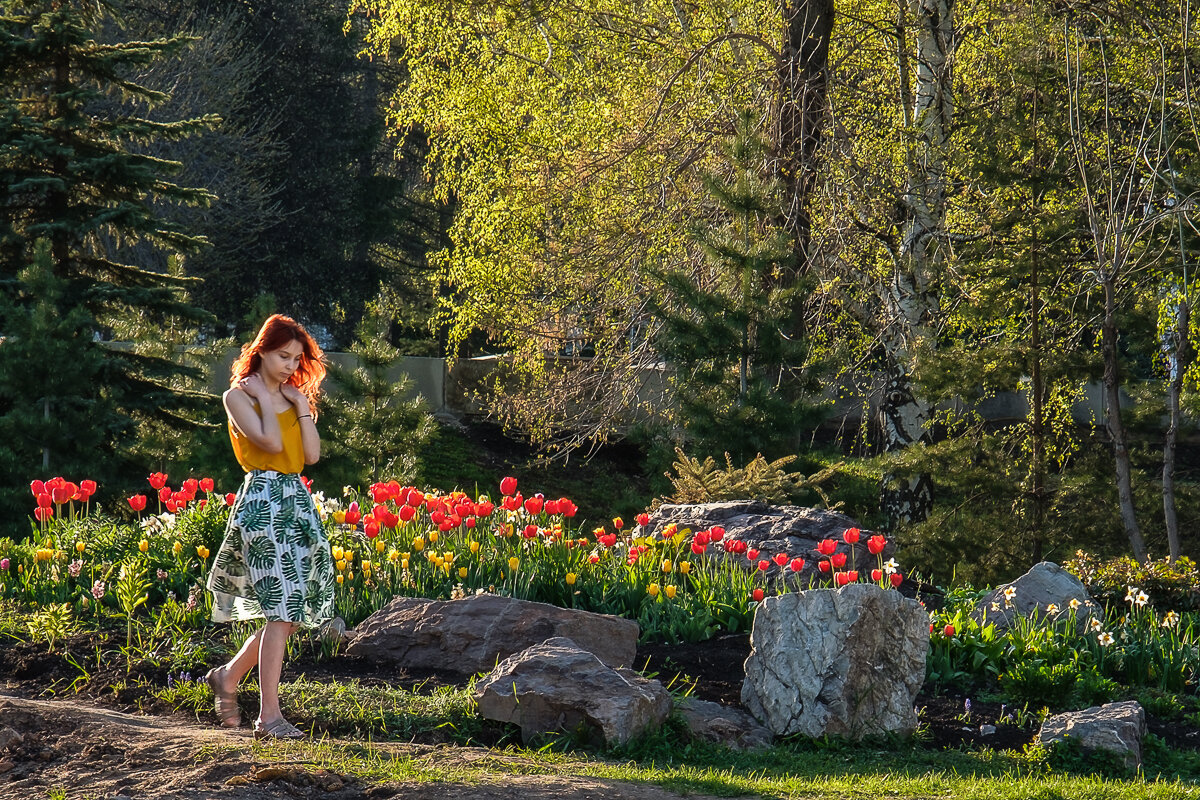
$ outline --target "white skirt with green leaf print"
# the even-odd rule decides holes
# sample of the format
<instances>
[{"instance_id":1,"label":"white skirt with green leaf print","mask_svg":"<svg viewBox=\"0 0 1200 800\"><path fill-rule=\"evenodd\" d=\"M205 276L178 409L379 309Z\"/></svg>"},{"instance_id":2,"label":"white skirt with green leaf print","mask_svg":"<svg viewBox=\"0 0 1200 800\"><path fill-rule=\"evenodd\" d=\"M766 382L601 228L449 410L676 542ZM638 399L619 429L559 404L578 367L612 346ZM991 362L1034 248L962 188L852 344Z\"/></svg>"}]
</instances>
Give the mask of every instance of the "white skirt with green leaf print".
<instances>
[{"instance_id":1,"label":"white skirt with green leaf print","mask_svg":"<svg viewBox=\"0 0 1200 800\"><path fill-rule=\"evenodd\" d=\"M264 618L269 621L289 621L305 627L317 627L333 617L334 574L330 548L310 494L297 475L266 471L249 471L232 507L226 532L206 584L214 597L212 619L219 622Z\"/></svg>"}]
</instances>

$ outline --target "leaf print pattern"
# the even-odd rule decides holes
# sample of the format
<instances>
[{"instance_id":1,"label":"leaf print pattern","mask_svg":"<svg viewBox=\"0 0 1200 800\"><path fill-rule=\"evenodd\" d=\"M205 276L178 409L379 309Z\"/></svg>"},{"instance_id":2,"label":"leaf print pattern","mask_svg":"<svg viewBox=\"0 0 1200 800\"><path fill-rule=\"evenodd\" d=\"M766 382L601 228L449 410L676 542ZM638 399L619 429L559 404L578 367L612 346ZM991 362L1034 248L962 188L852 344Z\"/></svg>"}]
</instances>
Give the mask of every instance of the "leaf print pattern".
<instances>
[{"instance_id":1,"label":"leaf print pattern","mask_svg":"<svg viewBox=\"0 0 1200 800\"><path fill-rule=\"evenodd\" d=\"M333 567L328 543L309 494L295 474L250 472L247 476L232 508L224 539L217 553L207 586L213 593L213 619L217 622L260 618L294 622L306 627L316 627L333 617Z\"/></svg>"}]
</instances>

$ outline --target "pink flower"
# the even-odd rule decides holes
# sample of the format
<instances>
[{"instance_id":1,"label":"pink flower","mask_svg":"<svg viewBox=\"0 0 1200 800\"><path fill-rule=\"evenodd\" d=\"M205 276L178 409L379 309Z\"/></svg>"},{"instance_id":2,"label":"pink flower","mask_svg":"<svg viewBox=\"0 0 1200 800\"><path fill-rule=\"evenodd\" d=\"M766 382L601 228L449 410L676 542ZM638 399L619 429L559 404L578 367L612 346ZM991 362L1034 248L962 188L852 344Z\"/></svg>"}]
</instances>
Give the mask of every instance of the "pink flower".
<instances>
[{"instance_id":1,"label":"pink flower","mask_svg":"<svg viewBox=\"0 0 1200 800\"><path fill-rule=\"evenodd\" d=\"M69 575L74 578L78 577L81 571L83 564L81 560L75 558L68 567Z\"/></svg>"},{"instance_id":2,"label":"pink flower","mask_svg":"<svg viewBox=\"0 0 1200 800\"><path fill-rule=\"evenodd\" d=\"M97 600L102 599L106 591L105 583L100 580L96 580L91 590L92 596Z\"/></svg>"},{"instance_id":3,"label":"pink flower","mask_svg":"<svg viewBox=\"0 0 1200 800\"><path fill-rule=\"evenodd\" d=\"M7 571L10 565L10 561L8 558L0 559L0 571Z\"/></svg>"}]
</instances>

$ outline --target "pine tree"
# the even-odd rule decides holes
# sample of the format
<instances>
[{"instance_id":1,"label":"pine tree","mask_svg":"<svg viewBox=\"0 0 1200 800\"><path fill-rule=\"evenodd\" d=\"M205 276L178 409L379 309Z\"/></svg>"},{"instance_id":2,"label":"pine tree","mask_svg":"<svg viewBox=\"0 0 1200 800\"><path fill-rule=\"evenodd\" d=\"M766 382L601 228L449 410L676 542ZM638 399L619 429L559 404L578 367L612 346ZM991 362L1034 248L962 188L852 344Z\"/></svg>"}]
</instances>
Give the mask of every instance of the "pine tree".
<instances>
[{"instance_id":1,"label":"pine tree","mask_svg":"<svg viewBox=\"0 0 1200 800\"><path fill-rule=\"evenodd\" d=\"M67 471L67 465L112 478L121 465L111 457L136 432L132 420L135 413L181 425L188 420L181 412L196 401L178 393L170 382L187 369L171 358L107 346L100 341L134 314L150 327L209 321L208 315L187 303L179 293L185 279L132 265L121 257L130 244L147 243L167 253L194 251L205 242L162 218L156 206L163 203L207 203L212 197L204 190L178 186L168 179L181 165L139 152L155 141L186 137L213 120L156 121L129 113L129 101L153 105L166 97L136 84L129 75L178 48L184 39L124 42L98 41L96 35L112 10L108 3L61 0L6 0L0 6L0 286L5 296L0 332L16 335L50 302L37 291L48 280L40 269L29 273L39 239L48 243L42 258L54 280L53 313L63 321L71 320L72 346L65 353L49 343L64 341L53 336L27 340L21 347L0 347L0 376L34 375L64 368L62 358L96 365L89 380L66 384L49 410L50 423L19 413L21 391L41 397L43 382L21 387L6 377L0 412L17 440L50 441L49 429L60 424L78 433L89 427L99 433L87 450L48 448L49 472ZM4 485L24 485L38 464L7 464L0 479Z\"/></svg>"},{"instance_id":2,"label":"pine tree","mask_svg":"<svg viewBox=\"0 0 1200 800\"><path fill-rule=\"evenodd\" d=\"M757 454L777 455L796 451L798 431L816 420L816 408L803 398L813 375L804 341L789 336L794 295L805 290L803 283L781 290L777 277L792 256L791 238L771 221L778 218L780 187L777 181L764 177L767 149L749 114L743 113L726 147L727 170L705 176L704 182L723 223L695 232L706 259L697 277L679 271L658 274L669 292L654 308L662 323L657 348L675 368L675 393L679 418L692 450L704 455L729 452L743 462Z\"/></svg>"},{"instance_id":3,"label":"pine tree","mask_svg":"<svg viewBox=\"0 0 1200 800\"><path fill-rule=\"evenodd\" d=\"M330 374L338 388L328 396L328 420L322 419L328 456L322 469L328 475L335 472L338 480L362 486L381 480L412 481L416 472L416 454L432 435L436 424L421 397L411 398L411 380L402 375L394 378L393 373L401 353L388 342L392 319L375 304L370 304L357 330L357 339L349 350L359 361L353 370L331 365Z\"/></svg>"}]
</instances>

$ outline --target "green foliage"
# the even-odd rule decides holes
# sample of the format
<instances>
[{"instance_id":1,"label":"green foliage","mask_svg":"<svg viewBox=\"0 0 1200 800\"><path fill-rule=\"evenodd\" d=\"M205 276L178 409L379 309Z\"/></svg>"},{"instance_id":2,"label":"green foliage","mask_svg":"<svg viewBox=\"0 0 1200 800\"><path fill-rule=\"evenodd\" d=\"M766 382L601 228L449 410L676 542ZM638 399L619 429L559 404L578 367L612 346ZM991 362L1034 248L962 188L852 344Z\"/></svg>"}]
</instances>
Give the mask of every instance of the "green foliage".
<instances>
[{"instance_id":1,"label":"green foliage","mask_svg":"<svg viewBox=\"0 0 1200 800\"><path fill-rule=\"evenodd\" d=\"M1074 559L1064 562L1064 567L1080 579L1094 599L1111 609L1123 605L1130 585L1139 587L1153 598L1157 610L1193 611L1200 608L1200 569L1193 560L1184 556L1173 562L1168 559L1150 560L1142 565L1127 556L1104 559L1077 550Z\"/></svg>"},{"instance_id":2,"label":"green foliage","mask_svg":"<svg viewBox=\"0 0 1200 800\"><path fill-rule=\"evenodd\" d=\"M677 461L673 464L675 475L667 474L672 483L673 493L666 501L673 503L702 503L732 500L760 500L777 504L784 503L807 489L817 493L826 508L837 509L841 504L832 504L821 487L836 471L841 464L828 467L810 476L788 471L784 468L796 460L796 455L785 456L769 462L760 453L743 467L735 467L729 453L725 454L726 468L720 470L712 457L706 457L703 462L688 457L682 449L676 448Z\"/></svg>"},{"instance_id":3,"label":"green foliage","mask_svg":"<svg viewBox=\"0 0 1200 800\"><path fill-rule=\"evenodd\" d=\"M436 424L422 397L411 397L411 380L405 376L393 377L401 354L386 341L391 319L376 306L363 318L350 351L359 364L352 369L331 365L330 374L338 389L329 395L326 418L321 421L326 431L325 446L329 454L319 468L321 474L335 484L363 486L390 479L408 482L414 480L417 469L417 454L435 430Z\"/></svg>"}]
</instances>

